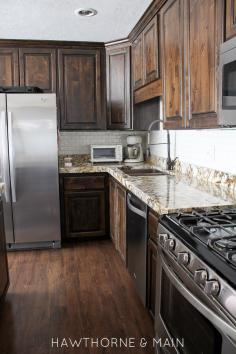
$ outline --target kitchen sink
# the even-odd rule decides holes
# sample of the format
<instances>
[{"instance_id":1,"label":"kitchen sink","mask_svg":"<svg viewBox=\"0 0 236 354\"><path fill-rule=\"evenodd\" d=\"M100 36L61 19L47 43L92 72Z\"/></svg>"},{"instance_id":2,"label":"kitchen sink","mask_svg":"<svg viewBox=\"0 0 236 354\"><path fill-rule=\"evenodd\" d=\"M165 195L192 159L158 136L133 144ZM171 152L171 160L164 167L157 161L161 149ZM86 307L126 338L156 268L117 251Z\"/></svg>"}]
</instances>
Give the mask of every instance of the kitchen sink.
<instances>
[{"instance_id":1,"label":"kitchen sink","mask_svg":"<svg viewBox=\"0 0 236 354\"><path fill-rule=\"evenodd\" d=\"M124 166L119 168L121 171L130 176L152 176L167 175L167 173L157 169L153 168L135 168L128 166Z\"/></svg>"}]
</instances>

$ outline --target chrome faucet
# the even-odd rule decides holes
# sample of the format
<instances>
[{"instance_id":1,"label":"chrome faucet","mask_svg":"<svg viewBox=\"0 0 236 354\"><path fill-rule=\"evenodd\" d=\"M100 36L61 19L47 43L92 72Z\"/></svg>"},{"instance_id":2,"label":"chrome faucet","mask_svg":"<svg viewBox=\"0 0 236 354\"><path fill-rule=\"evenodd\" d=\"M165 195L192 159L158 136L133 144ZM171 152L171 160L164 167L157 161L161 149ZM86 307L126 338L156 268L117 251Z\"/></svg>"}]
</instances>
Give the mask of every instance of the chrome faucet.
<instances>
[{"instance_id":1,"label":"chrome faucet","mask_svg":"<svg viewBox=\"0 0 236 354\"><path fill-rule=\"evenodd\" d=\"M171 160L170 151L170 134L168 129L166 130L167 132L167 142L165 143L161 143L151 144L150 142L150 138L151 128L157 123L163 123L165 122L161 119L157 119L150 123L150 124L147 131L148 132L147 139L147 144L146 157L149 157L150 155L150 145L158 145L163 144L167 145L167 170L173 170L177 159L179 158L177 157L173 160Z\"/></svg>"}]
</instances>

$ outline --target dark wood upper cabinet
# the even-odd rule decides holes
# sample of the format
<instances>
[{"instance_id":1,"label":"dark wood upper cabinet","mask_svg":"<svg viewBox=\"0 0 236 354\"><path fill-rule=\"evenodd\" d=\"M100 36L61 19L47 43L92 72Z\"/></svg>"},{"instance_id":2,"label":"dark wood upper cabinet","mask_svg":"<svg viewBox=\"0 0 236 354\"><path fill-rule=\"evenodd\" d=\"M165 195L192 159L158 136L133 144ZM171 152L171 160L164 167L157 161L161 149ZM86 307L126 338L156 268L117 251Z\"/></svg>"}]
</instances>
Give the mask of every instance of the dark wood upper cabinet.
<instances>
[{"instance_id":1,"label":"dark wood upper cabinet","mask_svg":"<svg viewBox=\"0 0 236 354\"><path fill-rule=\"evenodd\" d=\"M235 36L236 36L236 0L225 0L225 39L227 40Z\"/></svg>"},{"instance_id":2,"label":"dark wood upper cabinet","mask_svg":"<svg viewBox=\"0 0 236 354\"><path fill-rule=\"evenodd\" d=\"M130 45L108 48L106 52L106 68L107 90L107 111L108 129L131 129L131 93L130 88L131 84L130 79Z\"/></svg>"},{"instance_id":3,"label":"dark wood upper cabinet","mask_svg":"<svg viewBox=\"0 0 236 354\"><path fill-rule=\"evenodd\" d=\"M189 14L187 18L189 22L189 32L188 36L189 42L186 49L186 61L189 57L189 71L187 78L186 88L189 89L189 115L186 110L186 117L190 119L189 124L191 128L201 128L216 127L218 122L217 111L218 86L217 82L218 74L218 59L219 45L221 37L221 23L219 23L219 0L189 0ZM185 100L188 101L188 96Z\"/></svg>"},{"instance_id":4,"label":"dark wood upper cabinet","mask_svg":"<svg viewBox=\"0 0 236 354\"><path fill-rule=\"evenodd\" d=\"M0 86L18 86L19 84L19 74L18 55L18 49L14 48L7 48L1 47L0 50Z\"/></svg>"},{"instance_id":5,"label":"dark wood upper cabinet","mask_svg":"<svg viewBox=\"0 0 236 354\"><path fill-rule=\"evenodd\" d=\"M218 74L218 67L219 45L222 35L222 2L219 0L211 0L207 1L201 0L169 0L161 10L162 46L163 82L164 113L165 127L175 129L187 127L194 128L213 128L217 126L218 122L217 110L218 108L218 86L217 82Z\"/></svg>"},{"instance_id":6,"label":"dark wood upper cabinet","mask_svg":"<svg viewBox=\"0 0 236 354\"><path fill-rule=\"evenodd\" d=\"M136 38L132 44L132 61L133 83L133 89L135 90L159 78L159 60L158 26L158 21L156 15L148 24L138 37Z\"/></svg>"},{"instance_id":7,"label":"dark wood upper cabinet","mask_svg":"<svg viewBox=\"0 0 236 354\"><path fill-rule=\"evenodd\" d=\"M164 6L161 11L162 46L162 55L163 75L164 89L163 96L164 106L165 128L179 128L184 127L184 116L183 77L184 54L183 52L184 38L184 25L183 21L184 13L184 4L183 0L169 0Z\"/></svg>"},{"instance_id":8,"label":"dark wood upper cabinet","mask_svg":"<svg viewBox=\"0 0 236 354\"><path fill-rule=\"evenodd\" d=\"M146 84L155 80L160 77L159 76L159 55L158 50L159 52L158 35L158 25L157 16L155 16L152 20L146 27L143 32L143 49L144 53L143 56L144 64L143 62L144 68L144 84Z\"/></svg>"},{"instance_id":9,"label":"dark wood upper cabinet","mask_svg":"<svg viewBox=\"0 0 236 354\"><path fill-rule=\"evenodd\" d=\"M56 77L56 50L49 48L20 48L19 51L20 77L20 86L35 86L41 88L45 93L49 93L56 92L56 84L57 86Z\"/></svg>"},{"instance_id":10,"label":"dark wood upper cabinet","mask_svg":"<svg viewBox=\"0 0 236 354\"><path fill-rule=\"evenodd\" d=\"M143 73L143 38L142 33L132 44L132 65L133 85L133 89L137 89L143 85L144 84Z\"/></svg>"},{"instance_id":11,"label":"dark wood upper cabinet","mask_svg":"<svg viewBox=\"0 0 236 354\"><path fill-rule=\"evenodd\" d=\"M102 93L101 72L101 54L99 49L59 49L58 53L59 73L59 88L61 111L60 124L61 130L104 129L106 126L106 122L102 114L102 101L103 97Z\"/></svg>"}]
</instances>

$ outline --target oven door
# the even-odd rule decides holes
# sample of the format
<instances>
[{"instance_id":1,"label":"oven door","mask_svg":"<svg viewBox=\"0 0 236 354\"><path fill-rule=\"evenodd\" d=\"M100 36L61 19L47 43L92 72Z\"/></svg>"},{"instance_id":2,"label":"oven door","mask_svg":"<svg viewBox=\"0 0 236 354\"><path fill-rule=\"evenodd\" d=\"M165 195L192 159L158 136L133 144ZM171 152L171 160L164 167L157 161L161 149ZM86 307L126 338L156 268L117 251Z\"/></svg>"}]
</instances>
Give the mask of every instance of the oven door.
<instances>
[{"instance_id":1,"label":"oven door","mask_svg":"<svg viewBox=\"0 0 236 354\"><path fill-rule=\"evenodd\" d=\"M156 349L158 354L174 354L178 353L191 354L236 354L236 329L226 316L203 292L194 282L184 269L180 267L177 263L160 248L159 251L157 277L157 292L156 311L157 315L155 323L156 333ZM233 339L228 336L231 335Z\"/></svg>"}]
</instances>

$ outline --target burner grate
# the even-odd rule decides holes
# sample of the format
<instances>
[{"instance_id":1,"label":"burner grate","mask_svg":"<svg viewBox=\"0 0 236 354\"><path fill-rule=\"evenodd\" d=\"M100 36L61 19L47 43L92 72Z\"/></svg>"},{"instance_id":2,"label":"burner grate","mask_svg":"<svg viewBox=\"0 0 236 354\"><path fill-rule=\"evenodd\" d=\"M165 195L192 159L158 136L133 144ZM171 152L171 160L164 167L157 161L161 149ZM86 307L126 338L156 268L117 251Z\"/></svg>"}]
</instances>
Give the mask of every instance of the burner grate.
<instances>
[{"instance_id":1,"label":"burner grate","mask_svg":"<svg viewBox=\"0 0 236 354\"><path fill-rule=\"evenodd\" d=\"M208 247L213 250L219 255L236 267L236 209L224 209L220 210L216 210L208 211L194 211L191 213L184 213L176 215L175 219L180 226L187 230L191 234L202 242Z\"/></svg>"}]
</instances>

